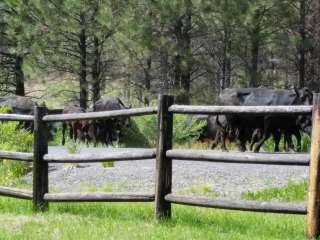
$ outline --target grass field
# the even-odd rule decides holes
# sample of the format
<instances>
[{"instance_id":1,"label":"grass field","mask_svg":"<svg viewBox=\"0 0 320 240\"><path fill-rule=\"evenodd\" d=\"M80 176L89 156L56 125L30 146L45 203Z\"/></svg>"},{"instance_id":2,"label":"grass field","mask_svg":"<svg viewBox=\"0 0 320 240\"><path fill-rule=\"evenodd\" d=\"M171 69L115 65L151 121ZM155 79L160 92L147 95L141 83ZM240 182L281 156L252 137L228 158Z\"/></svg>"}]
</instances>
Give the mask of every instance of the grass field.
<instances>
[{"instance_id":1,"label":"grass field","mask_svg":"<svg viewBox=\"0 0 320 240\"><path fill-rule=\"evenodd\" d=\"M31 202L0 197L0 239L24 239L28 240L57 239L75 239L79 240L90 239L118 239L122 240L129 239L202 239L245 240L249 239L266 240L305 239L305 216L295 215L273 214L220 210L173 205L173 215L170 221L157 222L154 218L154 213L153 203L75 203L71 204L59 203L51 203L49 212L38 214L33 214ZM243 197L249 199L290 201L295 202L305 199L306 183L297 184L292 183L282 188L267 189L253 193L246 193ZM285 193L291 197L284 198Z\"/></svg>"},{"instance_id":2,"label":"grass field","mask_svg":"<svg viewBox=\"0 0 320 240\"><path fill-rule=\"evenodd\" d=\"M96 203L72 204L51 204L49 212L42 214L32 214L31 203L26 201L1 198L0 203L0 239L30 239L34 240L53 239L75 239L79 240L86 239L225 239L239 240L256 239L291 239L304 239L305 233L305 216L237 212L181 206L174 206L172 220L160 223L154 220L153 209L153 204Z\"/></svg>"}]
</instances>

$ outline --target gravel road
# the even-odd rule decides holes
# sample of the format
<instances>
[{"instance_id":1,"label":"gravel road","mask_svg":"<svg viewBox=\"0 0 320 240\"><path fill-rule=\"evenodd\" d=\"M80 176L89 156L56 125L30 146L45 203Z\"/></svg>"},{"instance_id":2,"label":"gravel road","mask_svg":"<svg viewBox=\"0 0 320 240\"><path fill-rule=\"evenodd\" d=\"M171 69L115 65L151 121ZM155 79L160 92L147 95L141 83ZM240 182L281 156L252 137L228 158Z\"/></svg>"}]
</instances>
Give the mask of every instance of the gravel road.
<instances>
[{"instance_id":1,"label":"gravel road","mask_svg":"<svg viewBox=\"0 0 320 240\"><path fill-rule=\"evenodd\" d=\"M204 188L217 194L221 197L225 197L233 199L238 199L242 192L253 191L269 187L283 186L290 182L301 182L308 178L308 168L299 166L295 167L281 166L271 166L251 164L235 164L181 161L173 161L173 192L193 192ZM114 167L103 167L101 163L85 164L51 164L49 177L50 191L63 192L91 191L97 189L104 189L108 191L154 192L155 162L154 158L149 160L131 161L115 162ZM85 148L79 150L79 153L84 153L110 151L117 151L117 149L105 148ZM65 148L61 147L49 147L49 153L63 154L67 152ZM29 174L24 178L31 183L32 176Z\"/></svg>"}]
</instances>

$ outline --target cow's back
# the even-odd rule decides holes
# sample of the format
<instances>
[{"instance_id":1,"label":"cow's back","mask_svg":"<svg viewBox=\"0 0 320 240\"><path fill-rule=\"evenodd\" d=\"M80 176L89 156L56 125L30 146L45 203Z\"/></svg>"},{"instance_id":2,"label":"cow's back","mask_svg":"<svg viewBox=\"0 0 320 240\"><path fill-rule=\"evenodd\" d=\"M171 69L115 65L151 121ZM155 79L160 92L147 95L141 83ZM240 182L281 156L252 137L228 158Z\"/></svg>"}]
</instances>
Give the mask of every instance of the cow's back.
<instances>
[{"instance_id":1,"label":"cow's back","mask_svg":"<svg viewBox=\"0 0 320 240\"><path fill-rule=\"evenodd\" d=\"M119 110L124 109L126 108L124 104L122 102L118 97L113 97L105 96L98 100L94 105L95 112L96 111L104 111Z\"/></svg>"},{"instance_id":2,"label":"cow's back","mask_svg":"<svg viewBox=\"0 0 320 240\"><path fill-rule=\"evenodd\" d=\"M241 89L227 89L223 90L219 97L219 101L220 105L228 105L257 106L280 105L293 105L297 97L294 91L288 90L276 90L264 88L243 88Z\"/></svg>"},{"instance_id":3,"label":"cow's back","mask_svg":"<svg viewBox=\"0 0 320 240\"><path fill-rule=\"evenodd\" d=\"M21 96L11 96L9 97L0 97L0 106L9 106L11 109L11 113L24 114L32 115L33 114L34 106L36 106L36 103L31 100L30 98Z\"/></svg>"}]
</instances>

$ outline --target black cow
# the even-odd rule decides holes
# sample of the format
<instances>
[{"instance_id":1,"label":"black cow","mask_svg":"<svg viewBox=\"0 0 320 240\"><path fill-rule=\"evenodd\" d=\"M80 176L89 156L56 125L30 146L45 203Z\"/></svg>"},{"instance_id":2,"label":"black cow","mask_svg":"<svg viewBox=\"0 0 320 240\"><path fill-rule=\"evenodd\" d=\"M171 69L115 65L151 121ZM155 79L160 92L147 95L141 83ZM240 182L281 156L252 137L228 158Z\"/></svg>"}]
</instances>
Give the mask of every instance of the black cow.
<instances>
[{"instance_id":1,"label":"black cow","mask_svg":"<svg viewBox=\"0 0 320 240\"><path fill-rule=\"evenodd\" d=\"M230 143L235 141L235 132L228 125L227 119L225 115L212 115L208 117L207 133L209 137L213 139L213 142L211 146L211 149L215 149L219 144L221 144L221 148L223 151L227 151L226 144L226 143Z\"/></svg>"},{"instance_id":2,"label":"black cow","mask_svg":"<svg viewBox=\"0 0 320 240\"><path fill-rule=\"evenodd\" d=\"M37 104L30 99L31 98L20 96L11 96L7 97L0 97L0 106L9 106L11 109L10 113L20 114L27 115L33 115L34 113L34 108L36 105Z\"/></svg>"},{"instance_id":3,"label":"black cow","mask_svg":"<svg viewBox=\"0 0 320 240\"><path fill-rule=\"evenodd\" d=\"M273 134L275 141L275 151L279 151L279 147L278 143L283 132L288 140L290 135L294 133L299 126L299 117L293 116L250 116L228 115L227 116L228 125L236 131L240 142L240 150L245 152L246 148L245 145L248 140L248 136L252 135L259 128L261 132L261 137L254 146L254 151L258 152L263 143ZM219 104L224 105L259 106L276 105L310 105L312 101L312 92L306 88L298 90L297 89L291 90L275 90L263 88L248 88L244 89L225 89L219 97ZM298 146L299 144L299 138L298 140Z\"/></svg>"},{"instance_id":4,"label":"black cow","mask_svg":"<svg viewBox=\"0 0 320 240\"><path fill-rule=\"evenodd\" d=\"M99 141L104 143L107 145L112 144L113 139L118 141L119 143L121 131L124 127L128 127L130 124L130 118L119 117L117 118L111 118L103 120L94 121L93 125L94 127L93 131L94 131L95 142ZM93 108L95 112L103 111L120 110L129 108L117 97L112 97L106 96L95 102Z\"/></svg>"},{"instance_id":5,"label":"black cow","mask_svg":"<svg viewBox=\"0 0 320 240\"><path fill-rule=\"evenodd\" d=\"M79 138L81 140L88 140L88 135L86 130L88 127L88 121L72 121L70 122L63 122L62 127L62 145L66 144L65 143L65 132L68 126L69 128L69 138L75 141ZM76 104L72 104L64 108L62 113L65 114L79 113L83 113L86 111L85 110Z\"/></svg>"},{"instance_id":6,"label":"black cow","mask_svg":"<svg viewBox=\"0 0 320 240\"><path fill-rule=\"evenodd\" d=\"M29 98L28 97L18 96L8 96L4 97L0 97L0 106L6 106L10 107L10 109L9 113L16 114L29 115L33 115L34 113L34 108L37 104ZM33 122L20 122L19 125L25 128L30 131L33 131Z\"/></svg>"}]
</instances>

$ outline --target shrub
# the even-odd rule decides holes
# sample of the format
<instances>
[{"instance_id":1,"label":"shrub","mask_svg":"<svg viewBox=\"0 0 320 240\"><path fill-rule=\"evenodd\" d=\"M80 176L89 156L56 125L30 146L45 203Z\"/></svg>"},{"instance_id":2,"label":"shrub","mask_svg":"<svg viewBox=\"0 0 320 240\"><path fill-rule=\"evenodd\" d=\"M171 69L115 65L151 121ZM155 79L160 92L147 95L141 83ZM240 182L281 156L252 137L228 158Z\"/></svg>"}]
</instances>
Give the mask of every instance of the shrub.
<instances>
[{"instance_id":1,"label":"shrub","mask_svg":"<svg viewBox=\"0 0 320 240\"><path fill-rule=\"evenodd\" d=\"M33 143L33 135L27 130L21 127L18 122L6 122L0 124L0 149L9 151L30 152L32 151ZM0 182L3 184L10 184L15 181L13 177L19 177L23 175L30 169L28 164L24 162L13 161L9 160L1 160L0 165ZM7 107L0 107L0 113L5 113L11 109Z\"/></svg>"},{"instance_id":2,"label":"shrub","mask_svg":"<svg viewBox=\"0 0 320 240\"><path fill-rule=\"evenodd\" d=\"M186 126L186 115L183 115L179 114L174 116L173 125L173 142L176 143L181 144L187 142L193 142L197 140L200 136L204 129L207 123L205 120L192 120L190 124Z\"/></svg>"},{"instance_id":3,"label":"shrub","mask_svg":"<svg viewBox=\"0 0 320 240\"><path fill-rule=\"evenodd\" d=\"M128 128L124 129L123 134L122 140L123 144L127 147L154 147L156 144L156 135L157 123L157 119L155 115L145 115L147 116L142 116L131 118L131 126Z\"/></svg>"},{"instance_id":4,"label":"shrub","mask_svg":"<svg viewBox=\"0 0 320 240\"><path fill-rule=\"evenodd\" d=\"M131 119L131 128L125 129L123 138L125 146L130 147L155 147L157 139L157 116L153 115L146 116L142 116ZM193 142L198 139L207 123L203 120L192 120L190 124L186 126L186 115L174 115L173 124L173 142L180 144Z\"/></svg>"}]
</instances>

